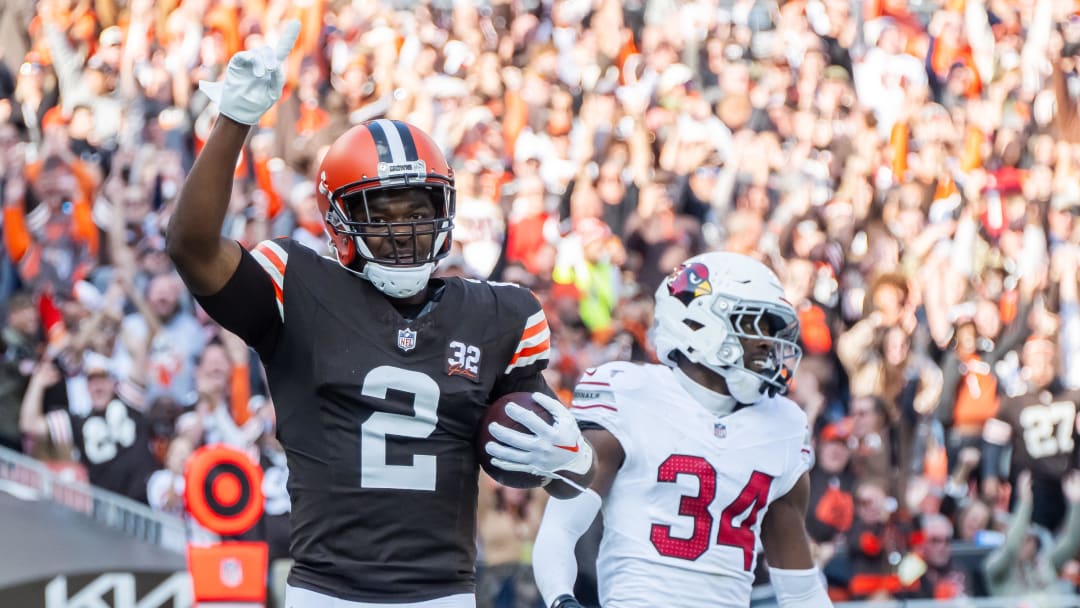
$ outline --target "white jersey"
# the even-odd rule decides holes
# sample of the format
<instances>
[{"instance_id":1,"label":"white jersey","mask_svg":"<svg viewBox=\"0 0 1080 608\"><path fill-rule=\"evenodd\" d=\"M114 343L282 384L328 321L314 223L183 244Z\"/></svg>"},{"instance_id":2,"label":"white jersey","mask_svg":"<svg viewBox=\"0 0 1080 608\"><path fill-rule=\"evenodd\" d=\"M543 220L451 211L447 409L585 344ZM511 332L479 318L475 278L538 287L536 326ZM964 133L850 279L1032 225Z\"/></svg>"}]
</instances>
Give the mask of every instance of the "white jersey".
<instances>
[{"instance_id":1,"label":"white jersey","mask_svg":"<svg viewBox=\"0 0 1080 608\"><path fill-rule=\"evenodd\" d=\"M692 399L669 367L615 362L585 372L575 391L572 410L577 419L599 425L613 434L625 451L625 459L602 506L604 529L597 566L601 604L606 608L677 606L681 608L749 606L762 520L770 504L789 492L811 463L807 417L793 401L782 397L768 398L720 418Z\"/></svg>"}]
</instances>

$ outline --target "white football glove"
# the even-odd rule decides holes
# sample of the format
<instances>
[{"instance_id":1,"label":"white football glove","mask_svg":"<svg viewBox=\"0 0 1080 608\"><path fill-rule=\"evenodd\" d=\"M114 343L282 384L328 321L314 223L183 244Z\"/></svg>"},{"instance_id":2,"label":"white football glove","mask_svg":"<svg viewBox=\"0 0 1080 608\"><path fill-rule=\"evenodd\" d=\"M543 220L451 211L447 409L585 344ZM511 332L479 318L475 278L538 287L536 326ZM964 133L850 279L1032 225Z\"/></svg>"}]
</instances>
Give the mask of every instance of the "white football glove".
<instances>
[{"instance_id":1,"label":"white football glove","mask_svg":"<svg viewBox=\"0 0 1080 608\"><path fill-rule=\"evenodd\" d=\"M536 414L512 402L506 405L506 414L512 419L528 428L532 434L520 432L493 422L489 424L489 431L497 441L489 441L485 446L486 452L492 456L492 464L507 471L524 472L548 478L563 478L560 474L566 472L582 475L588 472L593 462L593 449L582 436L575 419L566 407L557 400L537 391L532 398L552 415L553 423L549 424Z\"/></svg>"},{"instance_id":2,"label":"white football glove","mask_svg":"<svg viewBox=\"0 0 1080 608\"><path fill-rule=\"evenodd\" d=\"M292 49L299 34L301 26L299 20L290 20L284 27L276 47L265 46L258 49L238 52L229 60L224 81L212 82L200 81L200 89L217 104L220 113L239 123L250 125L256 125L263 114L268 111L281 96L284 85L284 75L281 65Z\"/></svg>"}]
</instances>

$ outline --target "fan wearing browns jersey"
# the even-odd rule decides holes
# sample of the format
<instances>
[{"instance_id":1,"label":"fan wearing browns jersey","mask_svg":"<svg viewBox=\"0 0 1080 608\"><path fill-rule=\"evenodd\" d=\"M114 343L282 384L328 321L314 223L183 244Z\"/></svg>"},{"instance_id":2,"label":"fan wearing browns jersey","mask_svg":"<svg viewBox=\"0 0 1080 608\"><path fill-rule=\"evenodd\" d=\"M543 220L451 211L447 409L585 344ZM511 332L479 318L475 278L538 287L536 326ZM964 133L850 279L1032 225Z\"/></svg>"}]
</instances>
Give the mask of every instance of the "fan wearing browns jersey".
<instances>
[{"instance_id":1,"label":"fan wearing browns jersey","mask_svg":"<svg viewBox=\"0 0 1080 608\"><path fill-rule=\"evenodd\" d=\"M150 446L151 432L150 423L140 411L124 402L118 394L116 377L108 359L96 353L87 353L82 361L81 374L84 379L91 409L83 415L75 415L67 406L45 412L46 400L55 394L49 388L67 380L60 367L49 361L41 361L32 374L21 406L19 422L21 431L29 438L46 441L59 448L75 448L81 463L86 467L89 480L92 484L141 502L147 503L147 482L156 465Z\"/></svg>"},{"instance_id":2,"label":"fan wearing browns jersey","mask_svg":"<svg viewBox=\"0 0 1080 608\"><path fill-rule=\"evenodd\" d=\"M984 446L982 464L984 485L992 488L1006 478L1014 483L1021 471L1031 471L1031 483L1035 497L1032 521L1054 531L1063 521L1066 511L1066 502L1060 483L1069 471L1077 468L1075 445L1078 438L1076 422L1080 391L1066 389L1057 378L1057 345L1050 337L1037 335L1028 339L1021 352L1021 384L1002 398L997 415L986 422L983 431ZM1003 451L1011 447L1011 456L1006 461Z\"/></svg>"},{"instance_id":3,"label":"fan wearing browns jersey","mask_svg":"<svg viewBox=\"0 0 1080 608\"><path fill-rule=\"evenodd\" d=\"M512 285L431 276L437 262L450 252L455 206L454 174L436 142L412 124L380 119L354 126L331 145L317 172L318 203L334 253L325 258L288 238L264 241L249 251L220 235L231 192L233 169L250 128L282 93L281 65L297 37L299 23L288 25L276 49L241 52L230 60L224 83L203 85L222 112L182 191L169 228L167 250L191 291L215 320L253 346L263 361L276 412L277 436L286 454L291 505L291 555L295 562L288 579L285 604L293 608L355 605L430 608L475 607L474 580L478 471L473 442L476 428L488 404L513 391L552 395L541 374L550 356L548 325L539 303L529 291ZM592 452L566 407L550 422L525 420L529 432L508 436L500 466L547 476L549 491L574 492L564 479L587 485L593 464Z\"/></svg>"}]
</instances>

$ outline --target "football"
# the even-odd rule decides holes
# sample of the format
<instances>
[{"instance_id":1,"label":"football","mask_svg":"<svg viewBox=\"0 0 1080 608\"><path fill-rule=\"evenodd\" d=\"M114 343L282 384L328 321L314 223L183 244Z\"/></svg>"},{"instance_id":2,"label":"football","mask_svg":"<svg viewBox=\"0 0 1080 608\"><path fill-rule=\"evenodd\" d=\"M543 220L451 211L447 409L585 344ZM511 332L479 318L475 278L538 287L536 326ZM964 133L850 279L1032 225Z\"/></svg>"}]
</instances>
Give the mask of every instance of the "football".
<instances>
[{"instance_id":1,"label":"football","mask_svg":"<svg viewBox=\"0 0 1080 608\"><path fill-rule=\"evenodd\" d=\"M484 471L502 485L522 489L540 487L545 478L530 474L503 470L491 464L491 457L486 451L484 447L488 441L494 440L488 429L490 422L497 422L506 427L525 433L531 433L528 429L507 415L505 409L508 403L513 402L532 411L549 423L553 422L552 415L532 398L531 393L517 392L506 395L489 405L478 427L476 434L475 446L477 459Z\"/></svg>"}]
</instances>

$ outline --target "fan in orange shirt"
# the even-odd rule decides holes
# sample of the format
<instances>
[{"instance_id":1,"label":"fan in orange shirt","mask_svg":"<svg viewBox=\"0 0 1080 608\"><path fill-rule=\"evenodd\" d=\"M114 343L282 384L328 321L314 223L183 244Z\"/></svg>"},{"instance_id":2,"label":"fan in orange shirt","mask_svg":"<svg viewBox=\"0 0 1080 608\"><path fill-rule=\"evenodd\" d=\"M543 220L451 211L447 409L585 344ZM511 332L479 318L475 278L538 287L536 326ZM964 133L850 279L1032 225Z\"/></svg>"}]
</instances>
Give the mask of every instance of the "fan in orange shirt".
<instances>
[{"instance_id":1,"label":"fan in orange shirt","mask_svg":"<svg viewBox=\"0 0 1080 608\"><path fill-rule=\"evenodd\" d=\"M20 276L27 283L37 286L48 284L62 292L67 292L75 282L82 279L92 267L98 253L99 241L98 229L92 219L90 199L96 179L79 160L65 160L59 156L47 156L43 161L28 165L21 176L9 177L5 199L3 230L4 246L10 259L17 264ZM40 203L27 215L26 203L27 193Z\"/></svg>"},{"instance_id":2,"label":"fan in orange shirt","mask_svg":"<svg viewBox=\"0 0 1080 608\"><path fill-rule=\"evenodd\" d=\"M934 16L939 25L927 51L927 64L938 81L944 83L949 77L951 71L958 66L966 70L966 87L963 94L970 98L978 96L982 88L982 83L971 48L965 35L963 16L960 12L942 11Z\"/></svg>"}]
</instances>

